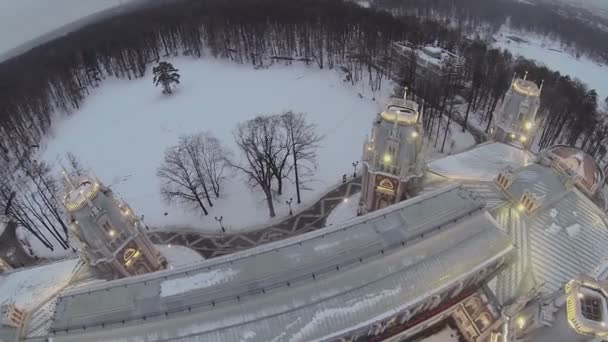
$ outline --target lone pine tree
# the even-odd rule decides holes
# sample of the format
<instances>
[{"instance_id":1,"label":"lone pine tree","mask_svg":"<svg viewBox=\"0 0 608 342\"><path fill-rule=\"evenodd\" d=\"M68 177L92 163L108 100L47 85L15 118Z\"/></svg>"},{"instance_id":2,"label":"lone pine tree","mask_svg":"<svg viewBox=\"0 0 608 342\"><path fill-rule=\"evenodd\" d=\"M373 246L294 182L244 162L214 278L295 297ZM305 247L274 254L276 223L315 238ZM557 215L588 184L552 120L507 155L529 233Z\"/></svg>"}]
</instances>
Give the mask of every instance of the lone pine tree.
<instances>
[{"instance_id":1,"label":"lone pine tree","mask_svg":"<svg viewBox=\"0 0 608 342\"><path fill-rule=\"evenodd\" d=\"M153 81L156 87L161 83L163 87L163 94L172 94L171 84L179 84L180 75L178 74L178 70L174 68L172 64L167 62L160 62L157 66L153 68L153 74L154 76Z\"/></svg>"}]
</instances>

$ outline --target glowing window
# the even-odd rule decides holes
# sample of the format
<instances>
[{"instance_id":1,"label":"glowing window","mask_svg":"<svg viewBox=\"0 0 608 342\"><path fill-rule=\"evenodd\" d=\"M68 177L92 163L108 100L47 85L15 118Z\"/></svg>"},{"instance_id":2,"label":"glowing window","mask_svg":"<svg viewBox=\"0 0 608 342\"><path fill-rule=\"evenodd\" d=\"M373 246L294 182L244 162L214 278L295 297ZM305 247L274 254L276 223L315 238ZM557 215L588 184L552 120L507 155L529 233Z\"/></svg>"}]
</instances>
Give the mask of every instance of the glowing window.
<instances>
[{"instance_id":1,"label":"glowing window","mask_svg":"<svg viewBox=\"0 0 608 342\"><path fill-rule=\"evenodd\" d=\"M392 182L391 181L387 179L380 180L379 187L383 189L392 191L394 190L394 186Z\"/></svg>"}]
</instances>

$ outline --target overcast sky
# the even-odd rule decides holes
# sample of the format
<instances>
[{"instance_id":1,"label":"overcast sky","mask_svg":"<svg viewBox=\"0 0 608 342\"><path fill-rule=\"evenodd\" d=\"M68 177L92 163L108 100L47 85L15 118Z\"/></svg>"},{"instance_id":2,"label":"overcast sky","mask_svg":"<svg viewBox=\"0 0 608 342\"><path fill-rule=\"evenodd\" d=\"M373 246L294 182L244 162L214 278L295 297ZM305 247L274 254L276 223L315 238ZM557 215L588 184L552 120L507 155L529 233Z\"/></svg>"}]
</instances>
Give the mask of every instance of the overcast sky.
<instances>
[{"instance_id":1,"label":"overcast sky","mask_svg":"<svg viewBox=\"0 0 608 342\"><path fill-rule=\"evenodd\" d=\"M0 0L0 55L28 41L64 25L75 21L81 18L99 11L118 5L127 0Z\"/></svg>"}]
</instances>

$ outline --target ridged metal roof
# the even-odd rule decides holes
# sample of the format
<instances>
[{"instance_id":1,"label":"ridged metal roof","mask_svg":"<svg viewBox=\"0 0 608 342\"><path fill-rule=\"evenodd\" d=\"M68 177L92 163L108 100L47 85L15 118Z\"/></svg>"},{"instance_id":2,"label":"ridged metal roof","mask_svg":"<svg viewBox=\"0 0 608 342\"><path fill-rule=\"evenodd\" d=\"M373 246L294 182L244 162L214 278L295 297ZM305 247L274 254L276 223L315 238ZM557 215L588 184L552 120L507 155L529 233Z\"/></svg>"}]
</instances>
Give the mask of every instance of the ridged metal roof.
<instances>
[{"instance_id":1,"label":"ridged metal roof","mask_svg":"<svg viewBox=\"0 0 608 342\"><path fill-rule=\"evenodd\" d=\"M206 261L197 267L158 273L118 282L115 287L102 284L65 293L59 300L54 328L71 330L69 334L59 333L55 341L71 341L115 339L123 341L139 341L147 336L154 339L180 337L179 341L310 341L328 337L337 332L351 330L362 324L368 324L415 304L443 286L509 253L512 248L511 240L497 228L494 219L480 211L485 205L460 186L448 186L433 193L424 195L343 224L234 255ZM167 283L181 279L200 284L190 289L164 289ZM140 318L147 314L146 322Z\"/></svg>"},{"instance_id":2,"label":"ridged metal roof","mask_svg":"<svg viewBox=\"0 0 608 342\"><path fill-rule=\"evenodd\" d=\"M578 274L592 272L608 255L608 228L605 215L593 202L577 189L573 187L557 198L546 198L549 203L531 216L516 210L511 203L498 208L492 214L500 225L511 237L518 250L518 258L503 274L499 275L496 290L497 297L503 302L507 302L514 297L527 291L535 284L544 284L544 292L550 293L560 289L568 281Z\"/></svg>"},{"instance_id":3,"label":"ridged metal roof","mask_svg":"<svg viewBox=\"0 0 608 342\"><path fill-rule=\"evenodd\" d=\"M438 159L429 163L428 169L433 172L449 178L456 179L476 181L491 181L497 176L501 169L508 167L517 168L531 164L534 160L535 156L529 152L506 144L495 142L482 144L468 151Z\"/></svg>"}]
</instances>

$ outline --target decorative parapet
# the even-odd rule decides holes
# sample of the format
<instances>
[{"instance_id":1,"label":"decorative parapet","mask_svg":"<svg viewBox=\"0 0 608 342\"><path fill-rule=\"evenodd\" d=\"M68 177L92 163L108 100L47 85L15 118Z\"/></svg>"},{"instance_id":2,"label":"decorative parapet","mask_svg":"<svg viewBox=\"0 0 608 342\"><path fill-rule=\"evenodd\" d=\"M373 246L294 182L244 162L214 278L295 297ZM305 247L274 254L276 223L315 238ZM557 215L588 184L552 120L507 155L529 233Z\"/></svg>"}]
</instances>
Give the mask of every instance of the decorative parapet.
<instances>
[{"instance_id":1,"label":"decorative parapet","mask_svg":"<svg viewBox=\"0 0 608 342\"><path fill-rule=\"evenodd\" d=\"M565 286L567 311L567 319L571 328L581 335L586 335L604 338L608 337L608 294L606 290L608 287L608 283L598 281L587 276L580 276L568 282Z\"/></svg>"},{"instance_id":2,"label":"decorative parapet","mask_svg":"<svg viewBox=\"0 0 608 342\"><path fill-rule=\"evenodd\" d=\"M73 189L65 196L64 200L64 204L67 209L72 212L82 208L89 201L90 201L96 197L100 189L100 183L90 180L85 180L78 186Z\"/></svg>"}]
</instances>

